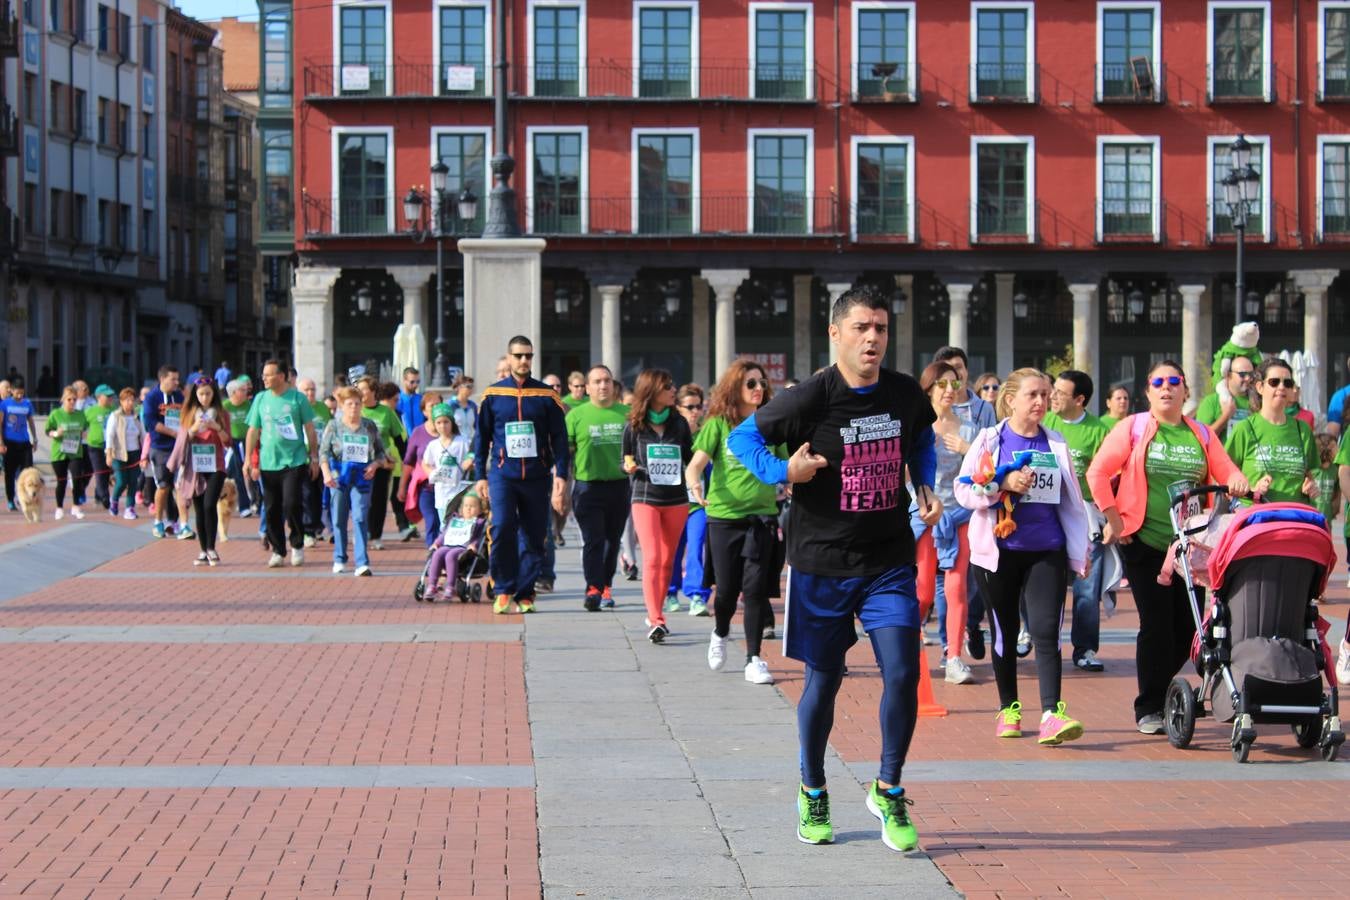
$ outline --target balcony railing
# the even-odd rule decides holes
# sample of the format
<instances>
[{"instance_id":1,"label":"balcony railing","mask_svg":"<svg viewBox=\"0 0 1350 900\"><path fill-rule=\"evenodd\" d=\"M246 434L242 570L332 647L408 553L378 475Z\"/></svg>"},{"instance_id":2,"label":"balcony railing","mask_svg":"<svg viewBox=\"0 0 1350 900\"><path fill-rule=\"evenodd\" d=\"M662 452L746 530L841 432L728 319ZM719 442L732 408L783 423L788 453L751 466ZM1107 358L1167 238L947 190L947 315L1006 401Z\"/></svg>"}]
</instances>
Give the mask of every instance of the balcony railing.
<instances>
[{"instance_id":1,"label":"balcony railing","mask_svg":"<svg viewBox=\"0 0 1350 900\"><path fill-rule=\"evenodd\" d=\"M1207 66L1208 102L1236 102L1259 103L1275 101L1273 82L1262 64L1254 67L1234 64L1212 64ZM1268 82L1273 85L1267 90Z\"/></svg>"},{"instance_id":2,"label":"balcony railing","mask_svg":"<svg viewBox=\"0 0 1350 900\"><path fill-rule=\"evenodd\" d=\"M1350 101L1350 65L1343 62L1336 63L1319 63L1319 89L1317 98L1319 102L1345 102Z\"/></svg>"},{"instance_id":3,"label":"balcony railing","mask_svg":"<svg viewBox=\"0 0 1350 900\"><path fill-rule=\"evenodd\" d=\"M18 57L20 50L20 30L18 16L11 0L0 0L0 58L9 57Z\"/></svg>"},{"instance_id":4,"label":"balcony railing","mask_svg":"<svg viewBox=\"0 0 1350 900\"><path fill-rule=\"evenodd\" d=\"M19 130L17 117L15 112L8 102L0 97L0 156L17 155L20 149Z\"/></svg>"},{"instance_id":5,"label":"balcony railing","mask_svg":"<svg viewBox=\"0 0 1350 900\"><path fill-rule=\"evenodd\" d=\"M852 217L855 240L860 243L905 243L910 241L910 208L905 197L880 200L861 200L853 202Z\"/></svg>"},{"instance_id":6,"label":"balcony railing","mask_svg":"<svg viewBox=\"0 0 1350 900\"><path fill-rule=\"evenodd\" d=\"M472 99L486 97L492 72L481 63L475 63L471 86L465 85L459 66L444 62L439 71L433 62L398 59L390 67L382 64L362 65L335 65L330 62L311 61L305 66L303 76L305 97L310 100L344 99L357 100L378 97L425 99L436 97Z\"/></svg>"},{"instance_id":7,"label":"balcony railing","mask_svg":"<svg viewBox=\"0 0 1350 900\"><path fill-rule=\"evenodd\" d=\"M1102 243L1149 244L1163 241L1162 224L1166 218L1161 208L1157 210L1157 228L1155 229L1155 209L1152 200L1112 200L1097 203L1097 212L1099 224L1098 241Z\"/></svg>"},{"instance_id":8,"label":"balcony railing","mask_svg":"<svg viewBox=\"0 0 1350 900\"><path fill-rule=\"evenodd\" d=\"M854 102L903 103L913 103L919 100L918 82L919 76L919 66L893 62L889 63L858 63L856 67L855 90L853 96Z\"/></svg>"},{"instance_id":9,"label":"balcony railing","mask_svg":"<svg viewBox=\"0 0 1350 900\"><path fill-rule=\"evenodd\" d=\"M1149 62L1146 66L1136 66L1129 63L1100 64L1096 66L1097 102L1103 104L1153 104L1165 102L1165 64Z\"/></svg>"},{"instance_id":10,"label":"balcony railing","mask_svg":"<svg viewBox=\"0 0 1350 900\"><path fill-rule=\"evenodd\" d=\"M1324 200L1317 205L1317 220L1319 227L1319 238L1322 242L1339 244L1350 243L1350 202L1344 199Z\"/></svg>"},{"instance_id":11,"label":"balcony railing","mask_svg":"<svg viewBox=\"0 0 1350 900\"><path fill-rule=\"evenodd\" d=\"M357 199L320 197L306 193L302 197L302 212L304 232L307 237L377 237L398 234L394 213L399 207L399 198L392 196L356 198Z\"/></svg>"},{"instance_id":12,"label":"balcony railing","mask_svg":"<svg viewBox=\"0 0 1350 900\"><path fill-rule=\"evenodd\" d=\"M1029 204L1019 199L995 203L976 202L972 204L972 220L974 227L971 237L971 243L1032 243L1035 239L1038 205L1034 202Z\"/></svg>"},{"instance_id":13,"label":"balcony railing","mask_svg":"<svg viewBox=\"0 0 1350 900\"><path fill-rule=\"evenodd\" d=\"M970 103L1038 103L1038 68L1026 63L975 63L970 66Z\"/></svg>"}]
</instances>

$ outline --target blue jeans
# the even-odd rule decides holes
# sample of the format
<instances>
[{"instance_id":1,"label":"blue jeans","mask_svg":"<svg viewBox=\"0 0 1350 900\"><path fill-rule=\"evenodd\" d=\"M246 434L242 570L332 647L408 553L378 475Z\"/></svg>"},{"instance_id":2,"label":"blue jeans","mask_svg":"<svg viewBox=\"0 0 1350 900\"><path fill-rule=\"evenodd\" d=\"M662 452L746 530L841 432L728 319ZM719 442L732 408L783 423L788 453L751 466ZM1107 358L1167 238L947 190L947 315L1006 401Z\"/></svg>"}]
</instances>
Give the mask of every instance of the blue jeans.
<instances>
[{"instance_id":1,"label":"blue jeans","mask_svg":"<svg viewBox=\"0 0 1350 900\"><path fill-rule=\"evenodd\" d=\"M945 579L943 570L939 569L935 580L934 603L934 614L937 618L940 642L945 647L948 643L946 622L947 604L945 594Z\"/></svg>"},{"instance_id":2,"label":"blue jeans","mask_svg":"<svg viewBox=\"0 0 1350 900\"><path fill-rule=\"evenodd\" d=\"M668 594L675 594L678 590L691 600L698 599L706 602L711 591L704 587L704 556L707 534L707 515L703 506L691 510L674 557L676 564L673 568ZM683 567L679 564L683 558Z\"/></svg>"},{"instance_id":3,"label":"blue jeans","mask_svg":"<svg viewBox=\"0 0 1350 900\"><path fill-rule=\"evenodd\" d=\"M1102 594L1104 572L1102 563L1104 548L1100 541L1092 541L1089 548L1091 571L1087 578L1075 578L1072 585L1073 600L1071 634L1074 660L1081 658L1086 651L1091 650L1095 653L1099 648L1100 620L1100 602Z\"/></svg>"},{"instance_id":4,"label":"blue jeans","mask_svg":"<svg viewBox=\"0 0 1350 900\"><path fill-rule=\"evenodd\" d=\"M368 546L368 520L371 503L370 485L366 483L364 491L355 486L346 488L340 487L331 491L332 501L333 529L335 546L334 561L345 563L347 559L347 528L349 512L353 521L354 547L354 563L356 567L369 566Z\"/></svg>"},{"instance_id":5,"label":"blue jeans","mask_svg":"<svg viewBox=\"0 0 1350 900\"><path fill-rule=\"evenodd\" d=\"M550 506L546 528L544 547L538 576L538 580L556 581L556 549L553 520ZM521 531L518 543L518 551L523 557L526 551L525 535Z\"/></svg>"},{"instance_id":6,"label":"blue jeans","mask_svg":"<svg viewBox=\"0 0 1350 900\"><path fill-rule=\"evenodd\" d=\"M526 480L504 478L494 472L489 477L489 500L492 513L490 568L496 594L509 596L517 600L535 595L534 584L539 579L544 556L552 486L552 475Z\"/></svg>"}]
</instances>

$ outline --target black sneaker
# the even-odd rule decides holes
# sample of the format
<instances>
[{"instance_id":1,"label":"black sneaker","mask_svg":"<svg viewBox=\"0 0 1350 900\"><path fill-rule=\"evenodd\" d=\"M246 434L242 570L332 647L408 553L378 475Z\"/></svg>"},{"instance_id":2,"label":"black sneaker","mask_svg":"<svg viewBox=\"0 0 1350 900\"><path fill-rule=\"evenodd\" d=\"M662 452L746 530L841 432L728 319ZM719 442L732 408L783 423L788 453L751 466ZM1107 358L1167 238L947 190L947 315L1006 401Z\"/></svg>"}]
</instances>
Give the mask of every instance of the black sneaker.
<instances>
[{"instance_id":1,"label":"black sneaker","mask_svg":"<svg viewBox=\"0 0 1350 900\"><path fill-rule=\"evenodd\" d=\"M967 645L968 650L971 657L976 660L983 660L986 655L986 648L983 630L979 628L969 631Z\"/></svg>"},{"instance_id":2,"label":"black sneaker","mask_svg":"<svg viewBox=\"0 0 1350 900\"><path fill-rule=\"evenodd\" d=\"M554 589L554 581L547 579L540 579L535 582L535 587L536 593L552 593Z\"/></svg>"},{"instance_id":3,"label":"black sneaker","mask_svg":"<svg viewBox=\"0 0 1350 900\"><path fill-rule=\"evenodd\" d=\"M1080 656L1076 656L1074 660L1075 667L1081 670L1089 672L1100 672L1104 671L1104 666L1097 657L1095 651L1087 650Z\"/></svg>"},{"instance_id":4,"label":"black sneaker","mask_svg":"<svg viewBox=\"0 0 1350 900\"><path fill-rule=\"evenodd\" d=\"M637 581L639 577L639 567L634 563L626 564L624 568L626 580L631 581Z\"/></svg>"},{"instance_id":5,"label":"black sneaker","mask_svg":"<svg viewBox=\"0 0 1350 900\"><path fill-rule=\"evenodd\" d=\"M658 644L662 643L669 632L665 625L657 625L652 627L648 634L648 639L654 644Z\"/></svg>"},{"instance_id":6,"label":"black sneaker","mask_svg":"<svg viewBox=\"0 0 1350 900\"><path fill-rule=\"evenodd\" d=\"M600 591L590 587L586 592L583 603L584 609L589 612L599 611L601 605L602 595Z\"/></svg>"},{"instance_id":7,"label":"black sneaker","mask_svg":"<svg viewBox=\"0 0 1350 900\"><path fill-rule=\"evenodd\" d=\"M558 548L566 548L566 542L564 537L562 534L558 534L555 538L555 546Z\"/></svg>"}]
</instances>

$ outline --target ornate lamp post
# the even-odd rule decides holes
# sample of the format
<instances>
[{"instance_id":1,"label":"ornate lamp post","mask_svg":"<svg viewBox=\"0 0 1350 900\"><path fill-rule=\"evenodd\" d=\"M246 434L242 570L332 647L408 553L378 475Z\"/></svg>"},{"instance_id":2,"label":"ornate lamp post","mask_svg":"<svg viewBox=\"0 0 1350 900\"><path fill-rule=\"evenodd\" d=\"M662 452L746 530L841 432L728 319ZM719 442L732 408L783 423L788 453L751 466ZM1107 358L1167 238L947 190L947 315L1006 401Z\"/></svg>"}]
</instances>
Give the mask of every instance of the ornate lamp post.
<instances>
[{"instance_id":1,"label":"ornate lamp post","mask_svg":"<svg viewBox=\"0 0 1350 900\"><path fill-rule=\"evenodd\" d=\"M444 272L443 255L445 234L455 231L450 221L448 187L448 167L439 160L430 168L431 190L429 196L425 196L415 188L411 188L402 202L410 236L419 244L432 235L436 240L436 311L437 325L435 342L436 354L432 364L431 381L436 386L448 384L448 377L446 352L448 343L444 335ZM455 214L466 223L476 219L478 199L466 184L456 199ZM429 206L427 223L423 224L422 209Z\"/></svg>"},{"instance_id":2,"label":"ornate lamp post","mask_svg":"<svg viewBox=\"0 0 1350 900\"><path fill-rule=\"evenodd\" d=\"M488 210L482 238L519 238L522 233L517 219L515 193L509 182L516 163L509 154L510 143L507 120L508 68L505 52L507 38L504 0L494 0L493 9L495 32L494 49L494 122L497 151L491 161L493 184L489 196Z\"/></svg>"},{"instance_id":3,"label":"ornate lamp post","mask_svg":"<svg viewBox=\"0 0 1350 900\"><path fill-rule=\"evenodd\" d=\"M1223 178L1224 197L1236 236L1236 263L1234 301L1235 322L1240 325L1243 320L1245 295L1244 248L1246 227L1252 204L1259 198L1260 177L1251 165L1252 147L1241 133L1230 146L1230 172Z\"/></svg>"}]
</instances>

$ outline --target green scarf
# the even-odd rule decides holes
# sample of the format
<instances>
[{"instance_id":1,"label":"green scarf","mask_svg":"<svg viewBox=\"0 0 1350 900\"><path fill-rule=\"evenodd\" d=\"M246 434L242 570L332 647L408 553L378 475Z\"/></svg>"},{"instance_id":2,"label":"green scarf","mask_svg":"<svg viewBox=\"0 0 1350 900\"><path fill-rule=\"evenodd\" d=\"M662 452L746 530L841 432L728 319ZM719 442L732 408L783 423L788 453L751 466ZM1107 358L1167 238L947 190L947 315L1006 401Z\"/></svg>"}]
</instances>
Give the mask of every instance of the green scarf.
<instances>
[{"instance_id":1,"label":"green scarf","mask_svg":"<svg viewBox=\"0 0 1350 900\"><path fill-rule=\"evenodd\" d=\"M649 409L647 412L647 421L654 425L663 425L669 417L671 412L671 407L668 407L658 413Z\"/></svg>"}]
</instances>

